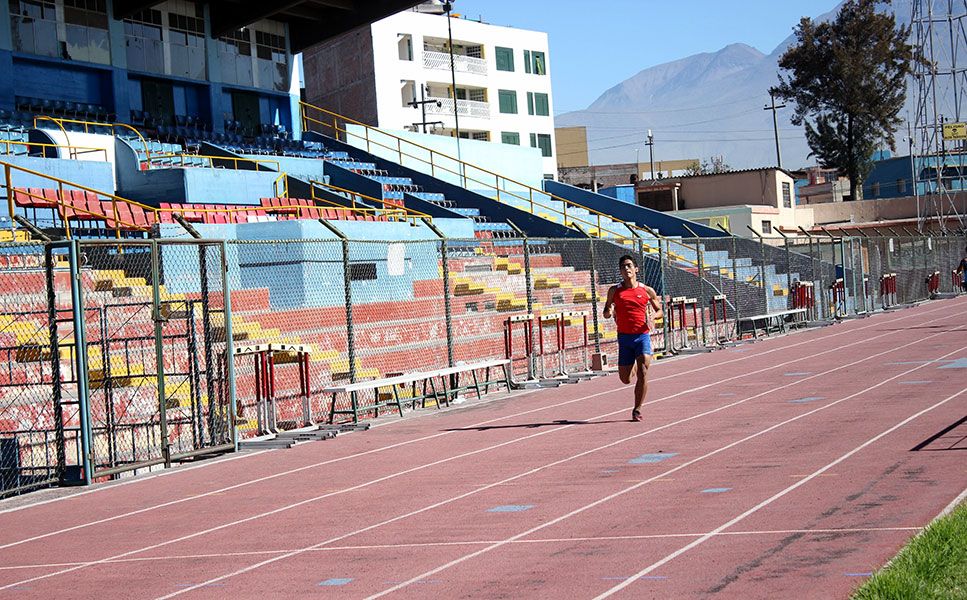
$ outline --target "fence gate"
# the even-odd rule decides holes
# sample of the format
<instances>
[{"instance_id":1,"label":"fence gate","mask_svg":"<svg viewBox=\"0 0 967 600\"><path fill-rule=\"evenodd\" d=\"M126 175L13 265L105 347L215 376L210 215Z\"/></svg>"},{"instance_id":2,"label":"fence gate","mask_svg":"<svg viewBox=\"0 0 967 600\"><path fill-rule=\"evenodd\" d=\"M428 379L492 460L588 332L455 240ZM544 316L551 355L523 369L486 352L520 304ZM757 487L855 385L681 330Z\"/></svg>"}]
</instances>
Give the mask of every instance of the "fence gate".
<instances>
[{"instance_id":1,"label":"fence gate","mask_svg":"<svg viewBox=\"0 0 967 600\"><path fill-rule=\"evenodd\" d=\"M224 298L223 246L221 242L139 241L86 241L79 243L86 265L81 280L90 412L93 475L97 478L158 464L170 465L171 460L231 443L235 423L228 406L229 388L225 362L227 322Z\"/></svg>"}]
</instances>

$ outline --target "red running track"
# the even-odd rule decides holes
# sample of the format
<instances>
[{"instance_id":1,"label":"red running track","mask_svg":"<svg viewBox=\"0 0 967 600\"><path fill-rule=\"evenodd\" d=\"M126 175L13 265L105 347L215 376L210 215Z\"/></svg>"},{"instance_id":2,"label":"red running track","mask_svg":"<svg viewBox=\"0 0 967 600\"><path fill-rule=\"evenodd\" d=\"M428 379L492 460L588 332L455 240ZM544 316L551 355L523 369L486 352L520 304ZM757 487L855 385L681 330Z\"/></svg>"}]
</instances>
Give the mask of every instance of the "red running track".
<instances>
[{"instance_id":1,"label":"red running track","mask_svg":"<svg viewBox=\"0 0 967 600\"><path fill-rule=\"evenodd\" d=\"M53 501L0 512L0 598L172 598L307 597L321 594L351 598L403 597L756 598L801 597L843 598L967 488L963 441L942 434L967 413L967 298L962 297L683 359L655 363L644 423L629 422L631 389L610 377L550 390L524 392L452 410L423 412L333 440L232 458L111 485Z\"/></svg>"}]
</instances>

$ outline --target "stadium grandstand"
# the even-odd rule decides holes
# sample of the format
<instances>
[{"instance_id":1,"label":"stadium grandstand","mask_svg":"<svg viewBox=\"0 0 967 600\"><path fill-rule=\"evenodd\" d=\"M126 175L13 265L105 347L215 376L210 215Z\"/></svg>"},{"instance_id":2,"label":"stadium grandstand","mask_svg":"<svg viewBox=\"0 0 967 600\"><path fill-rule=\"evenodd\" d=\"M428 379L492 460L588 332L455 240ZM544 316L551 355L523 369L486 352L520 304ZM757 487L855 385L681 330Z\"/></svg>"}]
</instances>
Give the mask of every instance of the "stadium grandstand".
<instances>
[{"instance_id":1,"label":"stadium grandstand","mask_svg":"<svg viewBox=\"0 0 967 600\"><path fill-rule=\"evenodd\" d=\"M661 294L666 316L652 336L661 355L700 352L770 333L870 312L958 290L954 272L963 243L955 238L806 236L773 242L751 240L549 180L539 188L301 100L293 80L292 53L414 5L413 1L312 0L280 3L21 0L0 5L0 75L12 84L0 92L0 237L0 496L54 484L102 481L268 440L299 441L285 432L324 435L388 411L434 409L469 396L521 385L558 385L603 373L615 359L615 324L599 315L620 255L637 256L644 280Z\"/></svg>"}]
</instances>

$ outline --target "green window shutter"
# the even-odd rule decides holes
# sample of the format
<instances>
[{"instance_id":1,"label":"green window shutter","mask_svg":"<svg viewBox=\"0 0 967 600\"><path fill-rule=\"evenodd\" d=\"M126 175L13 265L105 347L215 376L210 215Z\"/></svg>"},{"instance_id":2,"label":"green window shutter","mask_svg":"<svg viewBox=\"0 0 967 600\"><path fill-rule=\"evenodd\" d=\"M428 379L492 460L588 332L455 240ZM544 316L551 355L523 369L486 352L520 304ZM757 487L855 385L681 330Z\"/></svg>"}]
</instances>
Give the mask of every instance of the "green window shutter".
<instances>
[{"instance_id":1,"label":"green window shutter","mask_svg":"<svg viewBox=\"0 0 967 600\"><path fill-rule=\"evenodd\" d=\"M523 51L524 59L524 63L525 73L532 74L531 53L528 49Z\"/></svg>"},{"instance_id":2,"label":"green window shutter","mask_svg":"<svg viewBox=\"0 0 967 600\"><path fill-rule=\"evenodd\" d=\"M537 147L537 134L531 132L530 137L530 146L533 147Z\"/></svg>"},{"instance_id":3,"label":"green window shutter","mask_svg":"<svg viewBox=\"0 0 967 600\"><path fill-rule=\"evenodd\" d=\"M543 93L534 93L534 114L542 116L549 116L549 104L548 95Z\"/></svg>"},{"instance_id":4,"label":"green window shutter","mask_svg":"<svg viewBox=\"0 0 967 600\"><path fill-rule=\"evenodd\" d=\"M546 69L545 56L544 52L535 51L532 53L533 59L533 70L534 74L541 75L546 75Z\"/></svg>"},{"instance_id":5,"label":"green window shutter","mask_svg":"<svg viewBox=\"0 0 967 600\"><path fill-rule=\"evenodd\" d=\"M502 143L507 144L516 145L520 145L520 137L519 133L515 132L501 132L501 139Z\"/></svg>"},{"instance_id":6,"label":"green window shutter","mask_svg":"<svg viewBox=\"0 0 967 600\"><path fill-rule=\"evenodd\" d=\"M551 136L548 134L537 134L537 145L541 150L542 156L546 157L550 157L552 155L551 148Z\"/></svg>"},{"instance_id":7,"label":"green window shutter","mask_svg":"<svg viewBox=\"0 0 967 600\"><path fill-rule=\"evenodd\" d=\"M501 47L495 47L496 69L499 71L505 71L514 72L514 62L513 49Z\"/></svg>"},{"instance_id":8,"label":"green window shutter","mask_svg":"<svg viewBox=\"0 0 967 600\"><path fill-rule=\"evenodd\" d=\"M528 115L535 115L535 108L534 93L530 92L527 92L527 99Z\"/></svg>"},{"instance_id":9,"label":"green window shutter","mask_svg":"<svg viewBox=\"0 0 967 600\"><path fill-rule=\"evenodd\" d=\"M499 108L499 112L505 114L517 114L518 111L517 106L517 95L515 90L498 90Z\"/></svg>"}]
</instances>

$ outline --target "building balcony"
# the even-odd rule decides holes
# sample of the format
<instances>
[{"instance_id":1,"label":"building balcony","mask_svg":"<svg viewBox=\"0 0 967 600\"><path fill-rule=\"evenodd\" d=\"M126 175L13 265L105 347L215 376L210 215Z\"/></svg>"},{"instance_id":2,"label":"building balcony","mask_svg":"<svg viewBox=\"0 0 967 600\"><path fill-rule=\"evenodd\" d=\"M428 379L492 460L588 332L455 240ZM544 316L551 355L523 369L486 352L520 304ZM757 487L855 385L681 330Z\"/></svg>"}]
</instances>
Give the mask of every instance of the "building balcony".
<instances>
[{"instance_id":1,"label":"building balcony","mask_svg":"<svg viewBox=\"0 0 967 600\"><path fill-rule=\"evenodd\" d=\"M462 117L467 117L485 119L490 119L491 114L489 102L485 102L468 100L457 100L457 114ZM427 100L435 100L440 104L432 103L426 105L426 113L437 115L454 115L454 109L453 100L450 98L431 98Z\"/></svg>"},{"instance_id":2,"label":"building balcony","mask_svg":"<svg viewBox=\"0 0 967 600\"><path fill-rule=\"evenodd\" d=\"M486 60L459 54L453 54L455 72L469 73L479 75L487 75L488 72ZM450 54L446 52L424 50L423 55L423 59L424 67L428 69L450 70Z\"/></svg>"}]
</instances>

